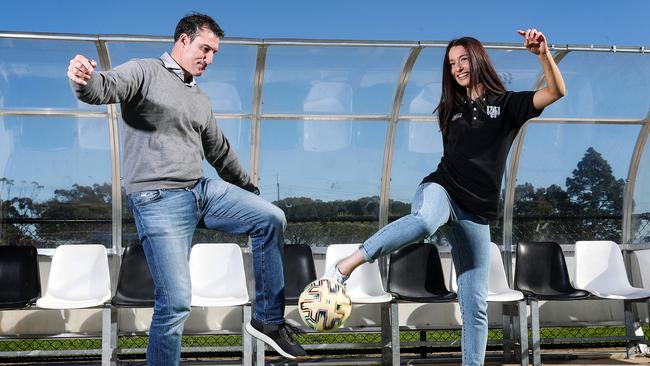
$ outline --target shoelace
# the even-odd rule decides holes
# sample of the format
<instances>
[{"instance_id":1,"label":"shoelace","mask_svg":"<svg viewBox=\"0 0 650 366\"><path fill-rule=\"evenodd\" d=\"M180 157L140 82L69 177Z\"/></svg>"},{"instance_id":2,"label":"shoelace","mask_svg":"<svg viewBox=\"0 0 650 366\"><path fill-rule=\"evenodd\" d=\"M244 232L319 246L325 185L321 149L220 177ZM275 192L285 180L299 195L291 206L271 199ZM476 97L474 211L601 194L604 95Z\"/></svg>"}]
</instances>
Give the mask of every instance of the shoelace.
<instances>
[{"instance_id":1,"label":"shoelace","mask_svg":"<svg viewBox=\"0 0 650 366\"><path fill-rule=\"evenodd\" d=\"M297 343L293 338L294 335L298 335L306 333L305 332L305 331L290 324L286 323L285 323L283 327L284 331L287 337L286 337L288 341L292 344L297 344Z\"/></svg>"}]
</instances>

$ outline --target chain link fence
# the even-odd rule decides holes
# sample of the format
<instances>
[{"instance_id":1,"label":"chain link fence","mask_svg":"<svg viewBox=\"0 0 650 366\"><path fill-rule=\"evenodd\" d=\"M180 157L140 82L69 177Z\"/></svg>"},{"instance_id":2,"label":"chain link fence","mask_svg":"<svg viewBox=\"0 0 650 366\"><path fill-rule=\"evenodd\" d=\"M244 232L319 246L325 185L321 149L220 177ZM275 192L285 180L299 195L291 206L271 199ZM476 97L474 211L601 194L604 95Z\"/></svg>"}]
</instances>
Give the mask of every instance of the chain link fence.
<instances>
[{"instance_id":1,"label":"chain link fence","mask_svg":"<svg viewBox=\"0 0 650 366\"><path fill-rule=\"evenodd\" d=\"M53 339L0 339L0 361L5 362L11 361L20 362L42 358L68 360L76 357L93 356L96 360L101 355L101 338L55 338ZM340 331L329 333L301 333L296 336L296 340L308 349L310 355L330 355L356 357L381 353L381 334L377 332ZM557 348L624 347L625 330L623 326L592 326L590 327L553 327L541 328L542 348L550 349ZM435 352L460 352L461 329L435 330L401 330L402 353L431 354L435 357ZM213 358L218 357L235 357L241 355L242 337L238 335L192 335L183 337L182 342L184 356ZM148 336L120 336L117 343L122 355L144 357ZM488 336L488 346L501 346L503 339L503 332L499 329L490 329ZM645 342L650 341L648 324L643 324ZM270 349L269 355L273 356L274 352ZM529 340L533 336L529 332Z\"/></svg>"}]
</instances>

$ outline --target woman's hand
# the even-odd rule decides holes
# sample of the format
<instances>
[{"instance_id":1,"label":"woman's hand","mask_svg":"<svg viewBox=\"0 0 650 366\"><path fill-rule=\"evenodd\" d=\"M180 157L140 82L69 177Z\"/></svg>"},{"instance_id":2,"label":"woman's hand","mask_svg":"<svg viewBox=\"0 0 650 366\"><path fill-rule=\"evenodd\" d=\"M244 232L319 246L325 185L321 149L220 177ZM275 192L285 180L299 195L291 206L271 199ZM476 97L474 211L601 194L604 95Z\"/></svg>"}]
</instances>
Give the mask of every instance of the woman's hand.
<instances>
[{"instance_id":1,"label":"woman's hand","mask_svg":"<svg viewBox=\"0 0 650 366\"><path fill-rule=\"evenodd\" d=\"M536 55L545 55L548 50L546 36L545 38L544 34L535 29L527 29L526 31L518 30L517 33L524 37L524 46L531 52Z\"/></svg>"}]
</instances>

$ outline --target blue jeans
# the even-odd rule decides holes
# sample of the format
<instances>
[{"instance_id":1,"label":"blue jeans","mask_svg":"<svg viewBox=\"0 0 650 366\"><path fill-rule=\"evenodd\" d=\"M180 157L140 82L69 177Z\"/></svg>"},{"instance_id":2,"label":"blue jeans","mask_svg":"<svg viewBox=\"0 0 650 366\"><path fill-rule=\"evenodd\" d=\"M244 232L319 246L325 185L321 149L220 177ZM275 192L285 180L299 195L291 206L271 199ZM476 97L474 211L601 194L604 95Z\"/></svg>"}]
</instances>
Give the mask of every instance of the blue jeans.
<instances>
[{"instance_id":1,"label":"blue jeans","mask_svg":"<svg viewBox=\"0 0 650 366\"><path fill-rule=\"evenodd\" d=\"M198 180L195 186L182 189L163 189L130 193L129 199L140 239L142 243L155 286L155 302L147 350L147 362L151 365L178 365L180 361L181 338L184 322L190 313L191 293L189 258L193 233L198 225L233 234L249 234L251 239L255 287L255 300L252 317L266 324L280 324L284 322L284 284L282 258L283 244L283 232L287 222L282 210L254 194L221 180L203 179Z\"/></svg>"},{"instance_id":2,"label":"blue jeans","mask_svg":"<svg viewBox=\"0 0 650 366\"><path fill-rule=\"evenodd\" d=\"M378 258L429 236L445 223L450 225L451 233L449 238L453 262L457 271L458 295L462 319L462 365L483 365L488 331L487 306L487 293L490 259L490 232L487 220L462 209L450 198L442 186L435 183L424 183L419 186L412 201L411 214L401 218L382 228L359 247L366 260L371 262Z\"/></svg>"}]
</instances>

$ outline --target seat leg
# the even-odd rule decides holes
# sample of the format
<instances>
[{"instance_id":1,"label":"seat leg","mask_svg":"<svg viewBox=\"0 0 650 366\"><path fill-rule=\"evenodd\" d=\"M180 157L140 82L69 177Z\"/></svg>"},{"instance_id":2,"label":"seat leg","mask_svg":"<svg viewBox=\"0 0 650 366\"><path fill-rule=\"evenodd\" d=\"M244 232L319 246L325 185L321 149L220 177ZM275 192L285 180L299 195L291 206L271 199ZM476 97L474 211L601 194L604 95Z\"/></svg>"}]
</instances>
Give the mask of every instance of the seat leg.
<instances>
[{"instance_id":1,"label":"seat leg","mask_svg":"<svg viewBox=\"0 0 650 366\"><path fill-rule=\"evenodd\" d=\"M400 339L398 315L398 304L395 302L381 303L381 316L382 360L382 365L387 365L400 366Z\"/></svg>"},{"instance_id":2,"label":"seat leg","mask_svg":"<svg viewBox=\"0 0 650 366\"><path fill-rule=\"evenodd\" d=\"M624 300L624 315L626 346L626 359L631 359L635 358L637 338L634 327L635 319L633 307L633 302L629 300Z\"/></svg>"},{"instance_id":3,"label":"seat leg","mask_svg":"<svg viewBox=\"0 0 650 366\"><path fill-rule=\"evenodd\" d=\"M530 299L531 317L532 340L533 360L533 365L538 366L542 365L541 360L541 347L540 330L539 307L537 299Z\"/></svg>"},{"instance_id":4,"label":"seat leg","mask_svg":"<svg viewBox=\"0 0 650 366\"><path fill-rule=\"evenodd\" d=\"M117 349L117 330L118 326L117 311L118 310L107 304L102 310L102 366L115 366L117 361L116 353Z\"/></svg>"},{"instance_id":5,"label":"seat leg","mask_svg":"<svg viewBox=\"0 0 650 366\"><path fill-rule=\"evenodd\" d=\"M512 343L513 339L512 334L512 328L511 324L513 317L513 313L511 304L507 303L501 303L502 319L502 326L503 338L502 342L503 350L503 358L504 362L512 362Z\"/></svg>"},{"instance_id":6,"label":"seat leg","mask_svg":"<svg viewBox=\"0 0 650 366\"><path fill-rule=\"evenodd\" d=\"M254 338L255 358L255 365L257 366L261 366L265 365L265 356L266 344L262 341L256 338Z\"/></svg>"},{"instance_id":7,"label":"seat leg","mask_svg":"<svg viewBox=\"0 0 650 366\"><path fill-rule=\"evenodd\" d=\"M528 345L528 325L527 318L528 320L526 301L522 300L517 303L516 320L517 325L515 328L515 339L517 339L519 343L519 347L518 360L521 366L529 366Z\"/></svg>"},{"instance_id":8,"label":"seat leg","mask_svg":"<svg viewBox=\"0 0 650 366\"><path fill-rule=\"evenodd\" d=\"M247 332L245 328L247 323L249 323L251 319L251 305L244 305L242 308L242 365L245 366L253 366L253 347L252 336Z\"/></svg>"},{"instance_id":9,"label":"seat leg","mask_svg":"<svg viewBox=\"0 0 650 366\"><path fill-rule=\"evenodd\" d=\"M427 347L424 345L427 340L427 331L425 330L420 330L419 333L419 341L423 343L421 344L424 344L419 347L420 351L420 358L425 360L428 356Z\"/></svg>"}]
</instances>

